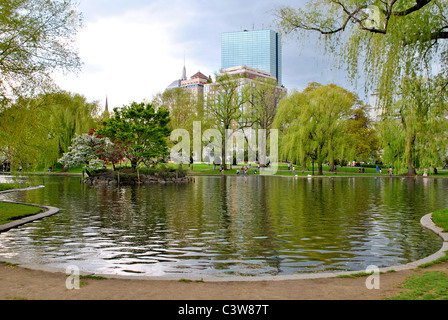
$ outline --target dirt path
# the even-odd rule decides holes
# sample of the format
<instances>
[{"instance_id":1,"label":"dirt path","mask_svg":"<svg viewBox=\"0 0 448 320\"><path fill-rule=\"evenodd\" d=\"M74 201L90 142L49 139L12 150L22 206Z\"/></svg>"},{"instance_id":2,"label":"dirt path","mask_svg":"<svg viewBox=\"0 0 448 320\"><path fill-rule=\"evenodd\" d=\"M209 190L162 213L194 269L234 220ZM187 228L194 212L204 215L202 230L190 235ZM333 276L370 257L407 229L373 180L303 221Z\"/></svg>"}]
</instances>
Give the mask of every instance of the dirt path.
<instances>
[{"instance_id":1,"label":"dirt path","mask_svg":"<svg viewBox=\"0 0 448 320\"><path fill-rule=\"evenodd\" d=\"M365 285L367 277L352 278L334 278L299 280L247 282L190 282L146 280L109 279L105 280L87 279L82 279L83 284L79 290L67 290L66 285L67 276L62 273L54 273L27 269L0 264L0 300L16 299L39 300L379 300L398 293L400 283L410 275L427 271L437 271L441 270L448 273L448 262L427 268L389 273L380 275L380 290L368 290Z\"/></svg>"}]
</instances>

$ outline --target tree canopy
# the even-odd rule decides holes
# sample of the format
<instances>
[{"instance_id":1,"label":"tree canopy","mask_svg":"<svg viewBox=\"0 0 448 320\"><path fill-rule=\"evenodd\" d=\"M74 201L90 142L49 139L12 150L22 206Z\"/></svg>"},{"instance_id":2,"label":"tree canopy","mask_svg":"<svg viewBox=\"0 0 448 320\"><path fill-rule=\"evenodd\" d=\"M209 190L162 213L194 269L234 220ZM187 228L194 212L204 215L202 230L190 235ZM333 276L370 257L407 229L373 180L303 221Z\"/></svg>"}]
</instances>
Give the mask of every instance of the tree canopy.
<instances>
[{"instance_id":1,"label":"tree canopy","mask_svg":"<svg viewBox=\"0 0 448 320\"><path fill-rule=\"evenodd\" d=\"M171 129L168 126L170 120L168 111L160 107L156 112L154 105L134 102L129 105L122 108L114 108L114 114L100 125L97 131L98 136L109 137L112 142L119 145L124 155L131 163L132 168L135 170L139 164L145 164L148 168L153 163L168 155L167 139L171 133Z\"/></svg>"},{"instance_id":2,"label":"tree canopy","mask_svg":"<svg viewBox=\"0 0 448 320\"><path fill-rule=\"evenodd\" d=\"M281 100L274 122L274 128L280 129L281 134L279 155L284 158L303 165L308 159L318 163L318 174L323 175L322 166L323 162L328 159L334 160L338 153L342 153L342 149L352 140L346 135L349 130L347 130L348 121L358 106L359 100L355 94L333 84L323 86L313 82L302 92L295 92Z\"/></svg>"},{"instance_id":3,"label":"tree canopy","mask_svg":"<svg viewBox=\"0 0 448 320\"><path fill-rule=\"evenodd\" d=\"M108 138L100 138L95 135L85 134L77 135L72 140L68 152L64 153L63 157L59 161L65 168L75 167L83 165L88 175L92 176L91 170L95 169L104 164L103 160L100 159L104 150L113 148L113 145Z\"/></svg>"},{"instance_id":4,"label":"tree canopy","mask_svg":"<svg viewBox=\"0 0 448 320\"><path fill-rule=\"evenodd\" d=\"M276 12L280 27L286 34L296 34L301 37L314 32L319 38L327 53L339 59L339 65L347 68L349 77L354 81L362 77L366 83L366 93L376 93L379 99L376 107L382 110L381 139L384 149L385 160L400 167L407 166L409 175L416 175L415 167L440 164L437 154L444 154L441 146L447 144L446 119L442 119L448 110L446 95L448 84L448 2L444 0L375 0L371 1L357 0L322 0L309 2L304 8L283 7ZM391 135L388 131L396 133Z\"/></svg>"},{"instance_id":5,"label":"tree canopy","mask_svg":"<svg viewBox=\"0 0 448 320\"><path fill-rule=\"evenodd\" d=\"M5 105L10 99L22 95L29 96L46 88L52 84L51 73L56 71L71 72L79 70L81 62L74 44L75 36L82 26L81 16L71 0L3 0L0 4L0 107Z\"/></svg>"},{"instance_id":6,"label":"tree canopy","mask_svg":"<svg viewBox=\"0 0 448 320\"><path fill-rule=\"evenodd\" d=\"M98 104L94 102L88 102L84 96L67 92L60 92L56 93L42 94L32 98L20 98L8 108L3 109L0 113L0 156L4 156L11 163L13 168L21 166L25 168L49 167L55 165L63 153L67 152L73 138L84 133L97 126L98 121Z\"/></svg>"},{"instance_id":7,"label":"tree canopy","mask_svg":"<svg viewBox=\"0 0 448 320\"><path fill-rule=\"evenodd\" d=\"M276 12L280 28L285 34L297 34L300 38L311 32L317 33L327 52L335 57L340 57L341 65L346 65L352 80L363 74L367 84L367 89L378 90L383 101L392 99L400 79L407 77L413 72L432 74L442 74L448 79L448 3L444 0L394 0L388 1L376 0L372 1L356 0L321 0L308 2L303 8L283 7Z\"/></svg>"}]
</instances>

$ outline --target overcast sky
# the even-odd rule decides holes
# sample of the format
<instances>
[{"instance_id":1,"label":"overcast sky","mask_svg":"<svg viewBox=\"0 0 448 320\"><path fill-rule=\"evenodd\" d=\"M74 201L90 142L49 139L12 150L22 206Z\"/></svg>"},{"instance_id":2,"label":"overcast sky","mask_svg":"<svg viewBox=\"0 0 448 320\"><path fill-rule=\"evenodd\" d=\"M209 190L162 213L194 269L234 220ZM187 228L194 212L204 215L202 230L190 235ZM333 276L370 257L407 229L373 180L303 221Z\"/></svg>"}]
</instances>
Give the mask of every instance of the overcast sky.
<instances>
[{"instance_id":1,"label":"overcast sky","mask_svg":"<svg viewBox=\"0 0 448 320\"><path fill-rule=\"evenodd\" d=\"M221 33L244 30L275 29L275 21L274 10L283 5L302 6L305 0L289 0L271 1L263 0L222 0L80 0L79 9L83 14L85 28L78 34L78 47L80 56L84 63L83 69L77 76L73 75L66 76L56 75L55 79L62 89L84 95L90 100L98 100L103 106L107 95L110 108L119 107L133 101L151 100L157 92L163 92L171 82L181 77L185 58L188 78L198 71L213 76L221 67ZM322 49L309 39L303 40L288 37L283 40L283 83L289 90L296 89L303 90L309 82L315 81L324 84L335 83L355 92L364 92L350 85L344 72L332 69L332 61L321 53Z\"/></svg>"}]
</instances>

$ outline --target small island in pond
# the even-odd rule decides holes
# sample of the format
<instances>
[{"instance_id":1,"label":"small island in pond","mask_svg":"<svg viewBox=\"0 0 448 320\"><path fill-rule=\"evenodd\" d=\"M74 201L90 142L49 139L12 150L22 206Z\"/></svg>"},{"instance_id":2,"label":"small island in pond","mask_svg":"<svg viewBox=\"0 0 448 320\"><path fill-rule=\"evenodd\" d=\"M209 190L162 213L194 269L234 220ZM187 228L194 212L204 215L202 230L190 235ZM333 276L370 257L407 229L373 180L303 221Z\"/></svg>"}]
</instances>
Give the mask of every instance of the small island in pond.
<instances>
[{"instance_id":1,"label":"small island in pond","mask_svg":"<svg viewBox=\"0 0 448 320\"><path fill-rule=\"evenodd\" d=\"M165 167L152 170L134 171L130 169L126 169L119 171L104 170L99 172L97 171L93 173L84 180L83 183L94 186L101 185L115 186L120 185L139 185L162 184L182 184L190 182L191 179L187 176L187 171L180 169Z\"/></svg>"}]
</instances>

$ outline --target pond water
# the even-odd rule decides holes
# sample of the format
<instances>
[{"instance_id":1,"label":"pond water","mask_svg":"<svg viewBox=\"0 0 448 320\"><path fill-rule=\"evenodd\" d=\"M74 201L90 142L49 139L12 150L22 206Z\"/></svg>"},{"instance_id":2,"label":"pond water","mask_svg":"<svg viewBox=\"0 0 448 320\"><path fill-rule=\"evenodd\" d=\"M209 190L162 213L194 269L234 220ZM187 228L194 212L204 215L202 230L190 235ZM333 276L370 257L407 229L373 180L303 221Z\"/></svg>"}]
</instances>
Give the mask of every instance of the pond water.
<instances>
[{"instance_id":1,"label":"pond water","mask_svg":"<svg viewBox=\"0 0 448 320\"><path fill-rule=\"evenodd\" d=\"M448 206L448 180L385 178L318 178L310 179L254 176L244 177L235 176L195 177L195 182L185 185L160 185L115 188L109 187L91 187L80 184L80 177L46 177L35 177L36 183L45 184L45 188L0 195L0 199L54 206L61 209L57 215L0 234L0 256L24 263L33 263L63 269L70 265L76 265L84 272L115 275L161 276L165 275L258 276L318 272L363 270L370 265L384 267L408 263L430 255L441 248L441 239L422 228L419 222L423 215Z\"/></svg>"}]
</instances>

